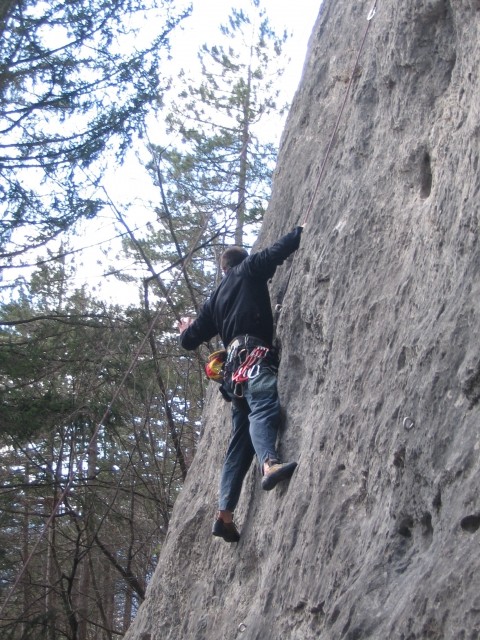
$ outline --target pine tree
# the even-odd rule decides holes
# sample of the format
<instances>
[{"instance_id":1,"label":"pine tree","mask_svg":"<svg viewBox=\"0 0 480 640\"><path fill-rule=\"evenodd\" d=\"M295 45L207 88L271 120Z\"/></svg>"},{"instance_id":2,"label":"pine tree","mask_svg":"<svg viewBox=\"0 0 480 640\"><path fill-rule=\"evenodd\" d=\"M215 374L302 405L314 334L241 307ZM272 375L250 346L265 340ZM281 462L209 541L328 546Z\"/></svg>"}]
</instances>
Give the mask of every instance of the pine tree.
<instances>
[{"instance_id":1,"label":"pine tree","mask_svg":"<svg viewBox=\"0 0 480 640\"><path fill-rule=\"evenodd\" d=\"M184 384L181 363L176 369L164 338L162 352L154 362L147 345L124 384L114 404L110 403L146 331L147 320L143 311L110 309L89 297L84 290L71 291L67 285L70 274L62 259L38 270L20 297L3 306L0 327L0 400L2 408L0 495L0 547L6 551L0 555L0 603L4 599L37 541L41 540L8 606L7 620L0 630L2 637L48 637L89 638L100 627L112 633L122 633L134 609L144 596L146 581L153 569L167 528L172 506L184 476L178 453L187 465L193 454L198 412L190 407L188 418L176 391ZM156 375L169 382L160 394L156 382ZM176 441L173 437L166 406L175 421ZM57 512L53 510L65 487L69 488ZM39 538L48 517L53 516L44 538ZM92 567L104 566L105 582ZM22 540L22 555L18 555L18 540Z\"/></svg>"},{"instance_id":2,"label":"pine tree","mask_svg":"<svg viewBox=\"0 0 480 640\"><path fill-rule=\"evenodd\" d=\"M76 2L31 0L5 0L0 9L0 134L0 190L2 205L0 212L0 256L5 263L30 248L42 245L71 227L77 219L94 217L102 205L85 187L85 170L89 170L94 182L98 182L107 163L115 156L120 160L143 124L147 111L160 104L166 81L159 78L160 60L167 55L169 33L187 13L175 15L171 9L174 0L117 0L113 3L102 0L80 0ZM140 49L136 35L150 16L158 30ZM12 237L17 245L7 246Z\"/></svg>"},{"instance_id":3,"label":"pine tree","mask_svg":"<svg viewBox=\"0 0 480 640\"><path fill-rule=\"evenodd\" d=\"M217 225L222 222L229 235L233 233L235 243L241 245L244 240L245 230L261 221L270 191L271 174L276 156L275 145L265 137L262 131L271 115L282 110L277 104L279 92L278 80L282 72L278 62L287 34L277 35L272 28L258 0L252 0L249 13L233 9L227 24L221 27L222 43L214 46L204 44L199 53L203 81L198 85L183 72L185 87L175 102L168 120L171 130L182 134L182 144L176 149L156 150L157 159L160 155L164 168L163 178L169 189L170 208L195 215L201 212L212 215Z\"/></svg>"}]
</instances>

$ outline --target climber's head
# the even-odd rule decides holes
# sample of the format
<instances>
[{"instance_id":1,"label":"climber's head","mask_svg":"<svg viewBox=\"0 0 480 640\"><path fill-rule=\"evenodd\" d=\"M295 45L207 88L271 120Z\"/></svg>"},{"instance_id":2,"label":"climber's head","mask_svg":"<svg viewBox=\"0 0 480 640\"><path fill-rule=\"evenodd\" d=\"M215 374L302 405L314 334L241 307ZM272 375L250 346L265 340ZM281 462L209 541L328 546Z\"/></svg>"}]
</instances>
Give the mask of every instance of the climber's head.
<instances>
[{"instance_id":1,"label":"climber's head","mask_svg":"<svg viewBox=\"0 0 480 640\"><path fill-rule=\"evenodd\" d=\"M231 246L226 249L223 253L221 257L221 267L224 272L233 267L241 263L248 256L248 252L244 248L237 246Z\"/></svg>"}]
</instances>

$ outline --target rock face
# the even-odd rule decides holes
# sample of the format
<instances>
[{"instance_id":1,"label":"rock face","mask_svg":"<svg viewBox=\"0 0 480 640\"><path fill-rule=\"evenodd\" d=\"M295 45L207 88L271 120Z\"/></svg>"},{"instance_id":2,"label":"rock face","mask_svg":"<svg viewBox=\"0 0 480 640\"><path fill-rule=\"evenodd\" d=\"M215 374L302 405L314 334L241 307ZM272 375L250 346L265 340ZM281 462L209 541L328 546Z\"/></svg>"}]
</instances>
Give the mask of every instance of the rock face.
<instances>
[{"instance_id":1,"label":"rock face","mask_svg":"<svg viewBox=\"0 0 480 640\"><path fill-rule=\"evenodd\" d=\"M274 303L292 268L278 330L283 350L278 386L285 413L279 443L284 459L298 459L299 466L289 485L264 494L260 489L258 469L251 467L236 516L243 537L237 546L211 536L219 474L229 433L229 409L213 386L204 418L205 433L175 510L168 537L146 599L126 637L130 640L317 639L472 639L480 637L480 261L479 230L480 174L480 0L382 0L371 23L343 116L320 184L318 177L365 30L371 2L324 0L311 40L303 78L293 104L282 142L273 195L257 248L268 245L295 225L310 210L301 248L290 265L281 266L271 286Z\"/></svg>"}]
</instances>

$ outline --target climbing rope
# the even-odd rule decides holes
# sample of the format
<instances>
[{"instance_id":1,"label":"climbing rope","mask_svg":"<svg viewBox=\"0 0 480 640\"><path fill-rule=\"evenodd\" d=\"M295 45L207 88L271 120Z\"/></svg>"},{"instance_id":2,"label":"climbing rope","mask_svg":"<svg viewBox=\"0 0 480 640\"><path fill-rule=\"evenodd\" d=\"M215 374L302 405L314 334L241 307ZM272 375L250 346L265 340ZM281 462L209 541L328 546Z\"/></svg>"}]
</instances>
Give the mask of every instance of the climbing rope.
<instances>
[{"instance_id":1,"label":"climbing rope","mask_svg":"<svg viewBox=\"0 0 480 640\"><path fill-rule=\"evenodd\" d=\"M367 24L365 30L353 67L342 104L336 120L332 135L329 142L319 173L315 188L310 201L305 218L305 222L306 222L311 212L316 195L324 173L333 144L344 110L350 91L361 54L364 46L371 22L376 12L377 0L375 0L373 5L367 17Z\"/></svg>"},{"instance_id":2,"label":"climbing rope","mask_svg":"<svg viewBox=\"0 0 480 640\"><path fill-rule=\"evenodd\" d=\"M339 126L347 101L355 75L356 70L360 59L372 20L375 15L378 0L375 0L367 16L367 24L358 50L344 97L323 159L313 193L308 206L302 225L304 225L308 222L319 187L323 177ZM288 290L289 284L293 269L293 264L294 258L292 258L292 264L290 268L286 284L277 299L277 303L275 307L274 323L277 324L283 301ZM320 258L320 260L323 255L323 251Z\"/></svg>"}]
</instances>

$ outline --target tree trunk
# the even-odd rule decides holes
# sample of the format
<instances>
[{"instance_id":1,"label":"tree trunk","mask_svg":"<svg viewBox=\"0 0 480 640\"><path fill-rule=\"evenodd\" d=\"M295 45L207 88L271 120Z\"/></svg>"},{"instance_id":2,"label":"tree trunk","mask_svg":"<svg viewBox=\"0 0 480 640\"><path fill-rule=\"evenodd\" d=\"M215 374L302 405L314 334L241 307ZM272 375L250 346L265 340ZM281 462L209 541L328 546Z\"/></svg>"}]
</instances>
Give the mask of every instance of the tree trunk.
<instances>
[{"instance_id":1,"label":"tree trunk","mask_svg":"<svg viewBox=\"0 0 480 640\"><path fill-rule=\"evenodd\" d=\"M129 519L130 537L130 541L128 551L127 572L132 573L132 568L133 554L135 538L135 528L134 524L135 514L135 497L134 484L132 479L130 502L130 515ZM132 613L133 594L131 586L127 584L125 599L123 630L125 634L131 623Z\"/></svg>"},{"instance_id":2,"label":"tree trunk","mask_svg":"<svg viewBox=\"0 0 480 640\"><path fill-rule=\"evenodd\" d=\"M55 627L56 609L55 592L54 588L55 584L55 570L54 555L56 539L55 531L57 519L53 518L48 529L47 536L47 548L45 578L45 598L44 602L45 610L45 616L47 627L47 636L48 640L55 640ZM50 516L58 500L57 490L58 484L57 479L61 464L61 456L59 461L55 461L55 447L54 436L52 435L50 446L51 455L50 476L53 488L53 494L51 498L46 500L46 516Z\"/></svg>"},{"instance_id":3,"label":"tree trunk","mask_svg":"<svg viewBox=\"0 0 480 640\"><path fill-rule=\"evenodd\" d=\"M97 451L97 434L90 440L88 451L88 457L87 478L85 490L85 544L87 552L81 566L81 574L79 582L78 607L78 617L79 621L78 632L78 640L87 640L89 609L88 605L90 597L91 569L88 560L88 556L92 551L94 523L94 513L93 494L90 486L94 481L96 470L98 449Z\"/></svg>"},{"instance_id":4,"label":"tree trunk","mask_svg":"<svg viewBox=\"0 0 480 640\"><path fill-rule=\"evenodd\" d=\"M238 189L236 216L235 244L239 246L243 245L243 233L245 220L246 204L246 193L248 160L248 150L250 134L250 124L249 120L251 83L251 68L249 65L248 72L247 88L243 103L243 111L242 134L241 140L242 144L240 158Z\"/></svg>"},{"instance_id":5,"label":"tree trunk","mask_svg":"<svg viewBox=\"0 0 480 640\"><path fill-rule=\"evenodd\" d=\"M22 533L22 561L25 566L29 556L29 542L30 520L29 499L28 490L25 491ZM31 585L30 570L27 569L23 578L23 622L21 625L21 632L22 636L26 633L27 621L31 614L30 610L31 604ZM25 472L24 476L25 487L28 487L29 477L29 465L27 460L25 467Z\"/></svg>"}]
</instances>

